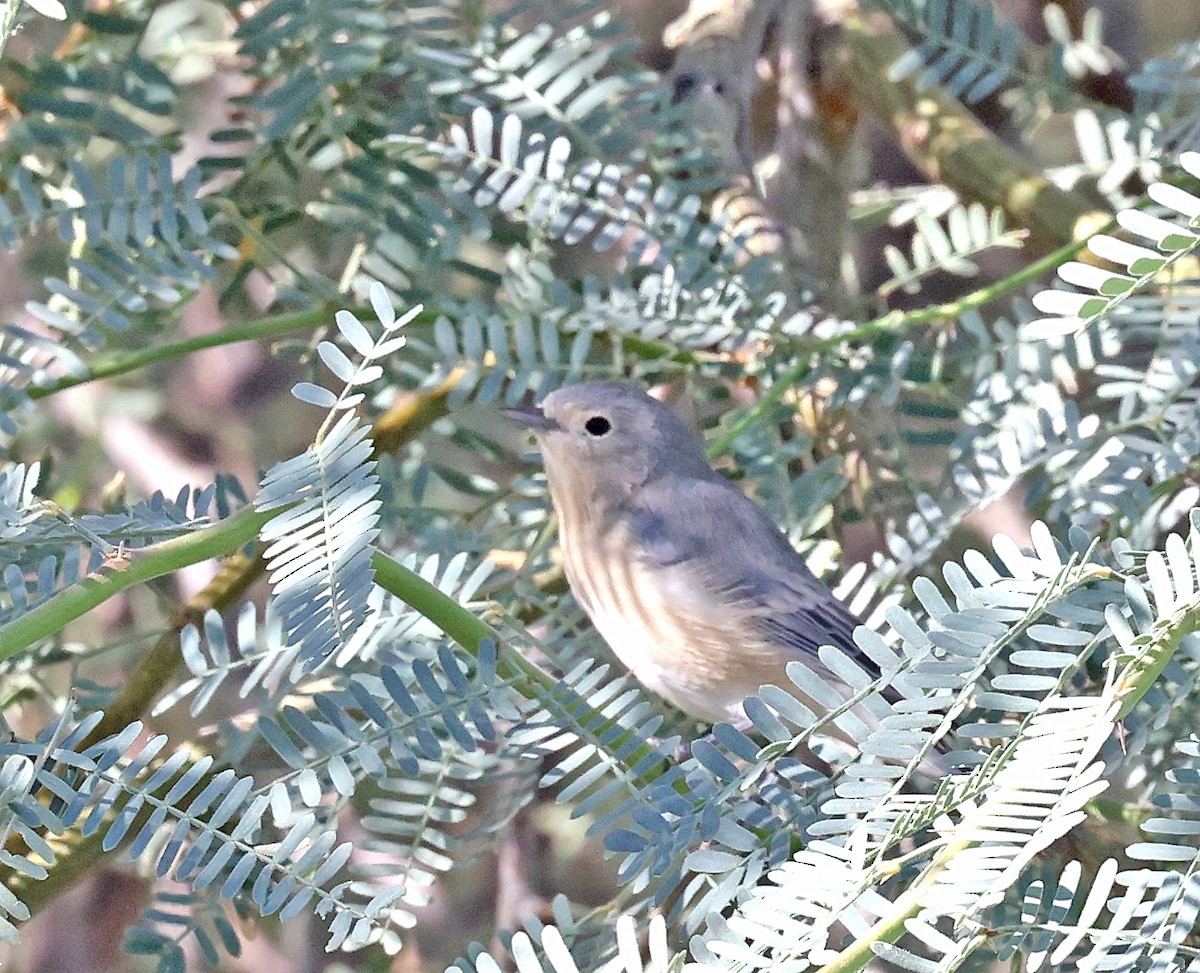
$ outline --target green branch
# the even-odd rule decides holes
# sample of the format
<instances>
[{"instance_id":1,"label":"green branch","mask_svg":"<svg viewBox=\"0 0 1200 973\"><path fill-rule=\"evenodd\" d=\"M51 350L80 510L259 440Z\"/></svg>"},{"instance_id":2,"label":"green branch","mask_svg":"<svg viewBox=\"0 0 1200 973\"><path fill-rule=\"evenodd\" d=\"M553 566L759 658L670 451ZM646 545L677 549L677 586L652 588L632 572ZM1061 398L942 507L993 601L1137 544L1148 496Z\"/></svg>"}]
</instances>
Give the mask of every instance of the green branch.
<instances>
[{"instance_id":1,"label":"green branch","mask_svg":"<svg viewBox=\"0 0 1200 973\"><path fill-rule=\"evenodd\" d=\"M886 334L903 333L922 325L955 320L968 311L977 309L1055 269L1075 257L1087 247L1089 237L1064 245L1024 267L1010 276L969 293L956 300L910 311L894 310L840 334L804 343L806 356L773 382L763 395L723 432L716 436L708 445L708 456L715 458L727 451L737 438L812 370L816 356L847 343L862 342ZM1113 221L1095 231L1099 233L1111 232L1118 225Z\"/></svg>"},{"instance_id":2,"label":"green branch","mask_svg":"<svg viewBox=\"0 0 1200 973\"><path fill-rule=\"evenodd\" d=\"M64 377L50 385L27 389L28 398L36 400L94 381L115 377L156 364L184 357L198 351L249 341L267 341L327 324L333 317L333 309L323 306L312 310L271 316L218 331L143 350L102 356L93 364L86 375ZM374 313L370 307L354 307L347 309L357 316L368 316Z\"/></svg>"},{"instance_id":3,"label":"green branch","mask_svg":"<svg viewBox=\"0 0 1200 973\"><path fill-rule=\"evenodd\" d=\"M526 698L535 699L558 685L557 680L508 645L494 629L437 587L383 552L376 552L371 561L375 574L375 582L441 628L446 635L472 654L477 654L482 643L489 640L496 644L498 652L497 673L503 677L514 680L514 688Z\"/></svg>"},{"instance_id":4,"label":"green branch","mask_svg":"<svg viewBox=\"0 0 1200 973\"><path fill-rule=\"evenodd\" d=\"M123 566L97 571L0 628L0 660L8 659L43 639L57 634L68 624L127 589L203 561L232 554L241 546L254 542L263 526L281 512L276 510L265 512L249 507L213 525L129 553ZM382 552L375 552L372 562L377 582L440 627L446 634L471 652L477 652L483 639L501 640L496 632L457 602ZM511 667L530 680L529 687L551 679L534 666L526 668L515 664Z\"/></svg>"},{"instance_id":5,"label":"green branch","mask_svg":"<svg viewBox=\"0 0 1200 973\"><path fill-rule=\"evenodd\" d=\"M6 659L61 631L65 626L126 589L202 561L228 555L256 539L263 526L281 512L248 508L212 526L131 552L124 566L93 574L0 628L0 660ZM498 673L513 680L515 689L531 701L544 700L546 693L557 688L560 682L508 645L497 632L449 596L383 552L376 551L372 560L376 583L411 606L473 655L486 639L496 643L499 652ZM624 760L625 767L635 767L653 752L644 745ZM583 712L583 717L607 728L612 723L600 714ZM615 749L632 735L627 731L613 745Z\"/></svg>"},{"instance_id":6,"label":"green branch","mask_svg":"<svg viewBox=\"0 0 1200 973\"><path fill-rule=\"evenodd\" d=\"M478 617L435 586L382 552L376 552L372 559L375 582L441 628L448 636L474 656L484 641L492 641L497 647L497 674L510 681L513 688L525 698L546 705L548 696L560 688L560 681L527 658ZM610 739L607 734L616 724L582 699L572 700L572 715L579 724L589 727L616 764L632 775L639 766L635 776L644 785L659 777L667 766L664 760L651 761L656 749L644 743L623 757L617 757L635 732L624 728L617 737Z\"/></svg>"},{"instance_id":7,"label":"green branch","mask_svg":"<svg viewBox=\"0 0 1200 973\"><path fill-rule=\"evenodd\" d=\"M128 588L171 573L193 564L227 555L255 539L262 526L275 516L275 511L264 513L252 508L246 508L236 514L211 526L149 546L127 552L122 562L88 575L83 581L61 592L0 628L0 661L8 659L43 639L54 635L71 622Z\"/></svg>"},{"instance_id":8,"label":"green branch","mask_svg":"<svg viewBox=\"0 0 1200 973\"><path fill-rule=\"evenodd\" d=\"M919 913L924 894L936 881L940 873L946 869L955 855L974 843L960 840L943 848L908 891L895 902L894 908L834 960L819 969L816 973L857 973L875 957L874 944L894 943L905 933L907 921ZM1114 685L1114 698L1122 702L1117 721L1144 697L1184 636L1195 631L1200 622L1200 599L1194 599L1191 603L1156 623L1153 628L1153 637L1140 647L1144 650L1125 664Z\"/></svg>"},{"instance_id":9,"label":"green branch","mask_svg":"<svg viewBox=\"0 0 1200 973\"><path fill-rule=\"evenodd\" d=\"M472 655L486 639L498 645L497 673L528 699L544 699L560 682L503 641L498 633L462 605L383 552L376 552L372 559L376 582L433 622ZM87 874L97 861L107 854L102 833L83 836L74 831L47 878L37 882L24 875L11 873L7 881L33 913L37 912ZM110 711L85 743L90 744L120 730L140 713L140 706L153 685L160 689L178 666L178 631L160 641L156 665L139 664L138 688L129 703L115 708L127 722L113 719ZM212 555L215 547L228 546L227 554L255 537L261 524L279 512L250 517L246 510L222 523L168 543L177 545L171 557L178 560L180 550L190 551L194 558L182 560L185 565ZM100 602L133 584L128 571L97 579L89 599L67 598L74 588L54 598L54 612L36 628L49 635ZM623 760L626 767L650 767L640 773L641 779L649 781L666 767L665 761L651 762L654 750L644 743ZM611 726L611 722L579 700L577 713L602 736ZM160 574L165 573L166 555L160 550L153 551L149 564ZM151 809L145 807L128 830L123 846L135 835ZM245 587L234 589L226 582L220 586L228 600ZM632 734L627 730L613 745L614 750ZM252 572L243 566L238 575L244 581ZM252 562L261 569L261 557ZM2 630L7 637L11 625Z\"/></svg>"},{"instance_id":10,"label":"green branch","mask_svg":"<svg viewBox=\"0 0 1200 973\"><path fill-rule=\"evenodd\" d=\"M865 934L857 939L852 946L840 953L837 958L819 969L817 973L855 973L873 959L876 955L872 947L874 943L895 943L906 931L906 922L920 911L921 901L935 883L938 876L956 856L968 847L970 843L965 841L957 841L944 846L916 882L898 899L891 914L882 918Z\"/></svg>"}]
</instances>

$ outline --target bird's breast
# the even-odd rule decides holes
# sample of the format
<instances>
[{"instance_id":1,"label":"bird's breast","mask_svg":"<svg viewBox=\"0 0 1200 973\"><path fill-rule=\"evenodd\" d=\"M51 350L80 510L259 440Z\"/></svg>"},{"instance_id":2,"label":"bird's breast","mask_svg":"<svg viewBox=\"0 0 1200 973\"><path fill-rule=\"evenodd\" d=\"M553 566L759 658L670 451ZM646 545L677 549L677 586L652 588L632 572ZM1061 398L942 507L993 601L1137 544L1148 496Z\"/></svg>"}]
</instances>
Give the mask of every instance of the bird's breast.
<instances>
[{"instance_id":1,"label":"bird's breast","mask_svg":"<svg viewBox=\"0 0 1200 973\"><path fill-rule=\"evenodd\" d=\"M753 607L738 603L707 586L701 569L686 561L664 566L648 562L628 530L619 523L604 524L579 516L571 522L560 511L564 567L571 589L608 645L643 685L693 716L706 721L742 719L741 701L765 683L779 683L790 655L751 636L747 622Z\"/></svg>"}]
</instances>

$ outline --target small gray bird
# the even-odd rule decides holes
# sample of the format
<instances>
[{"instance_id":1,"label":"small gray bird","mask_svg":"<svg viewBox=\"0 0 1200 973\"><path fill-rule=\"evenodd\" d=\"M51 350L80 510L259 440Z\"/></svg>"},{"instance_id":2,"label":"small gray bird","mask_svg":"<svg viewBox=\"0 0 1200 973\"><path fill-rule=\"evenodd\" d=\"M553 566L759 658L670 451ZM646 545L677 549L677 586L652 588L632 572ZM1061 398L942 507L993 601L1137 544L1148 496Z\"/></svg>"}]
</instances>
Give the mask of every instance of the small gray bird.
<instances>
[{"instance_id":1,"label":"small gray bird","mask_svg":"<svg viewBox=\"0 0 1200 973\"><path fill-rule=\"evenodd\" d=\"M564 568L571 589L606 642L643 685L697 719L746 724L742 701L768 683L795 689L784 672L787 662L800 658L820 674L827 672L816 656L821 645L836 645L873 677L879 672L852 640L858 620L817 580L766 513L709 466L702 441L671 409L634 387L612 382L589 382L560 389L547 396L540 409L510 410L509 414L533 429L540 444L554 508L558 515Z\"/></svg>"}]
</instances>

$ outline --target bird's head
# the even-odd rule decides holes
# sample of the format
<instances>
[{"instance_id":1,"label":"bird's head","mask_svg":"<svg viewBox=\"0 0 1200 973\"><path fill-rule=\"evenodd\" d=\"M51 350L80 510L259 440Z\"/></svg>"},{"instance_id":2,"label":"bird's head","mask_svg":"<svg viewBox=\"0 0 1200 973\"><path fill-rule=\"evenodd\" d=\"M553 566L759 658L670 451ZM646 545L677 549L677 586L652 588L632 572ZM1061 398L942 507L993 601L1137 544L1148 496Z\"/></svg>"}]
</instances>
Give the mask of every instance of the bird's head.
<instances>
[{"instance_id":1,"label":"bird's head","mask_svg":"<svg viewBox=\"0 0 1200 973\"><path fill-rule=\"evenodd\" d=\"M712 476L701 439L671 409L633 385L611 382L587 382L562 388L548 395L538 409L509 410L508 414L531 428L539 440L551 488L556 491L573 483L591 493L615 491L626 496L656 476L673 474L683 476Z\"/></svg>"}]
</instances>

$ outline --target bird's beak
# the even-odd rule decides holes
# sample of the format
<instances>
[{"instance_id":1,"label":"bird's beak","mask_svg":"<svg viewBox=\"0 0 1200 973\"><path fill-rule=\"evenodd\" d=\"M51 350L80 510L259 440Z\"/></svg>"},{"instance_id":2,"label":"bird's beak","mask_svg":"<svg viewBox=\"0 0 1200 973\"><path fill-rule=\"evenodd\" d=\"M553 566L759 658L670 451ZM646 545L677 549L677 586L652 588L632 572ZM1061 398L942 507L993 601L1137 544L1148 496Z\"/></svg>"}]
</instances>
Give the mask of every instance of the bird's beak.
<instances>
[{"instance_id":1,"label":"bird's beak","mask_svg":"<svg viewBox=\"0 0 1200 973\"><path fill-rule=\"evenodd\" d=\"M546 415L541 408L531 405L500 410L506 417L535 431L546 431L560 428L558 423Z\"/></svg>"}]
</instances>

